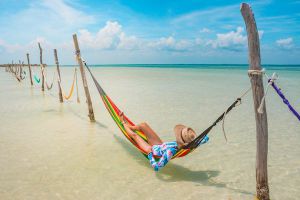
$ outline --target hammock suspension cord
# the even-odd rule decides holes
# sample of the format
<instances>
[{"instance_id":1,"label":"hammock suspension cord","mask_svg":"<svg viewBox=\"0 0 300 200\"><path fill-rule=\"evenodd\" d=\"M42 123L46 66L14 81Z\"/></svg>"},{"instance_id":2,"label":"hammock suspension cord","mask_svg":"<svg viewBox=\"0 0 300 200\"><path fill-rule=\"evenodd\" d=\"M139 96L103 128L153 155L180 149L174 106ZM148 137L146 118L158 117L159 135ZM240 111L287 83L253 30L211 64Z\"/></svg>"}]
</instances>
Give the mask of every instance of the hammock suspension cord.
<instances>
[{"instance_id":1,"label":"hammock suspension cord","mask_svg":"<svg viewBox=\"0 0 300 200\"><path fill-rule=\"evenodd\" d=\"M225 120L227 113L227 108L224 112L224 116L222 122L222 129L224 137L227 143L227 138L225 130ZM243 93L242 94L238 99L241 99L251 90L251 86ZM242 103L241 100L239 102L239 104L234 105L237 106L238 106Z\"/></svg>"}]
</instances>

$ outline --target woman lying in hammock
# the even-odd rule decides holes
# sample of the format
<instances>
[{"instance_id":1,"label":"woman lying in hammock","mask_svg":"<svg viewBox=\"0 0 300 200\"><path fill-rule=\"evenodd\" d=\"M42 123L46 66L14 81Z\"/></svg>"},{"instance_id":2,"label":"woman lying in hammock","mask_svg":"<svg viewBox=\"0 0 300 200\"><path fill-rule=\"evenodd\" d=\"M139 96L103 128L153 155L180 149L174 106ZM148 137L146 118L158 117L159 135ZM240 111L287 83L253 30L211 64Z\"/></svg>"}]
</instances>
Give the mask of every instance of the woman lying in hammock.
<instances>
[{"instance_id":1,"label":"woman lying in hammock","mask_svg":"<svg viewBox=\"0 0 300 200\"><path fill-rule=\"evenodd\" d=\"M128 123L124 118L123 112L120 115L121 121L125 129L128 134L139 146L142 149L146 152L151 165L154 169L156 171L165 166L172 157L177 151L185 146L192 141L197 136L193 129L190 128L183 125L179 124L174 127L175 136L177 141L169 142L163 142L160 138L152 129L146 122L133 126ZM148 143L145 141L133 131L140 131L144 133L147 138ZM201 141L201 145L205 143L209 140L208 136L204 136L206 137ZM157 162L154 158L154 156L161 157Z\"/></svg>"}]
</instances>

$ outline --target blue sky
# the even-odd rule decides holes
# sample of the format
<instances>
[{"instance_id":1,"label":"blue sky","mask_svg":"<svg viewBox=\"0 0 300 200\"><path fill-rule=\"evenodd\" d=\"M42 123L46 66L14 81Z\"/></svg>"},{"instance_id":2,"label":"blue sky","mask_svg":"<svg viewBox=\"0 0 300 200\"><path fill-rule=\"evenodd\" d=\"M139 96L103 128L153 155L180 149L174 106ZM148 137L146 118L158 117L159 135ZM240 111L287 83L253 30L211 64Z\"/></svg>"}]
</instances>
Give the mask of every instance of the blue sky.
<instances>
[{"instance_id":1,"label":"blue sky","mask_svg":"<svg viewBox=\"0 0 300 200\"><path fill-rule=\"evenodd\" d=\"M247 63L247 40L244 23L239 9L241 1L230 0L226 1L222 0L209 1L197 0L184 1L180 0L147 0L100 0L0 0L0 23L1 27L0 38L0 63L4 63L26 59L26 52L30 53L32 62L38 63L39 58L37 42L41 42L44 49L44 61L50 64L54 63L53 52L54 47L58 50L60 64L75 64L72 34L77 33L82 51L82 55L89 63L102 64L171 63L214 63L218 64ZM300 64L300 0L285 1L273 0L249 1L255 14L260 37L262 62L266 64Z\"/></svg>"}]
</instances>

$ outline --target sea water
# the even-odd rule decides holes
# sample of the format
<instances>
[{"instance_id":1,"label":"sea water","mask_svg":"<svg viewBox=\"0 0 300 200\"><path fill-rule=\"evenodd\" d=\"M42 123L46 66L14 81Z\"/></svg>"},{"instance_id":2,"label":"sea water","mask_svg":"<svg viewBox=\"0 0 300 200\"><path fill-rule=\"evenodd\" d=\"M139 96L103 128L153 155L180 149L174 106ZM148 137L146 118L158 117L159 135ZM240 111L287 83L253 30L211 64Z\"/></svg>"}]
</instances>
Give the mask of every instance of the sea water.
<instances>
[{"instance_id":1,"label":"sea water","mask_svg":"<svg viewBox=\"0 0 300 200\"><path fill-rule=\"evenodd\" d=\"M253 199L256 192L255 166L256 152L256 135L253 102L251 93L244 97L241 105L233 109L226 117L224 125L228 141L224 139L221 123L209 133L210 141L186 157L173 160L159 172L154 172L147 160L126 140L107 112L91 79L87 74L96 120L95 124L88 120L88 112L80 74L78 74L80 104L76 102L76 90L71 100L59 103L57 82L55 82L52 90L43 92L39 84L30 87L29 75L20 83L10 74L0 68L0 199L198 199L212 200L229 199ZM124 65L120 66L100 66L92 68L93 73L106 92L125 113L136 123L147 121L165 142L174 140L173 128L176 124L181 123L191 127L199 134L205 129L237 98L250 87L246 66L216 65L212 66L178 65ZM269 132L268 170L270 193L272 199L300 199L300 124L271 87L266 98ZM300 111L300 66L265 66L270 76L274 70L280 75L277 83L296 110ZM61 67L62 85L67 94L72 83L74 66ZM52 82L54 67L47 67L47 81ZM39 74L39 68L34 67L34 73Z\"/></svg>"}]
</instances>

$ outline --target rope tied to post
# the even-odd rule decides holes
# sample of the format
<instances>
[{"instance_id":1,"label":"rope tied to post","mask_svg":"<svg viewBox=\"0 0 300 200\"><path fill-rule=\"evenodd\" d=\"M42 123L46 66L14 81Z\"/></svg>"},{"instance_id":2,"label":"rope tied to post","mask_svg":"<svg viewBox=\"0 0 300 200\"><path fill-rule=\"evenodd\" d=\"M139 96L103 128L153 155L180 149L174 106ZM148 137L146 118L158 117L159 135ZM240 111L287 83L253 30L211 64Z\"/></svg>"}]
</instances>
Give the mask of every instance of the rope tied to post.
<instances>
[{"instance_id":1,"label":"rope tied to post","mask_svg":"<svg viewBox=\"0 0 300 200\"><path fill-rule=\"evenodd\" d=\"M268 92L268 91L270 84L269 82L268 84L265 91L264 95L261 100L260 103L259 108L258 106L257 112L261 114L263 113L263 107L265 104L265 99ZM264 67L263 69L259 70L248 70L248 75L250 78L254 75L260 75L258 76L266 75L265 71L266 71ZM274 75L274 80L272 81L275 81L275 77Z\"/></svg>"},{"instance_id":2,"label":"rope tied to post","mask_svg":"<svg viewBox=\"0 0 300 200\"><path fill-rule=\"evenodd\" d=\"M270 78L265 71L264 67L262 70L248 70L248 74L250 78L253 75L265 75L266 79L267 77L268 84L266 88L265 93L263 97L257 110L258 112L258 113L262 114L263 112L263 107L265 104L265 99L267 95L270 85L273 87L276 92L281 98L284 104L286 104L291 112L296 116L299 121L300 121L300 115L292 106L281 91L281 90L275 83L275 81L279 79L279 76L274 72Z\"/></svg>"},{"instance_id":3,"label":"rope tied to post","mask_svg":"<svg viewBox=\"0 0 300 200\"><path fill-rule=\"evenodd\" d=\"M266 71L264 67L263 69L259 70L248 70L248 76L255 75L261 75L265 74L265 70Z\"/></svg>"},{"instance_id":4,"label":"rope tied to post","mask_svg":"<svg viewBox=\"0 0 300 200\"><path fill-rule=\"evenodd\" d=\"M278 79L278 75L274 72L271 77L270 79L265 72L264 74L268 79L268 83L266 88L265 93L261 101L260 105L257 110L258 112L258 113L262 114L263 112L263 107L265 103L265 99L267 95L270 85L272 85L272 83L276 82L274 81Z\"/></svg>"}]
</instances>

